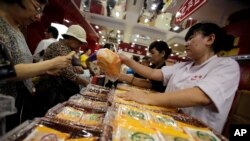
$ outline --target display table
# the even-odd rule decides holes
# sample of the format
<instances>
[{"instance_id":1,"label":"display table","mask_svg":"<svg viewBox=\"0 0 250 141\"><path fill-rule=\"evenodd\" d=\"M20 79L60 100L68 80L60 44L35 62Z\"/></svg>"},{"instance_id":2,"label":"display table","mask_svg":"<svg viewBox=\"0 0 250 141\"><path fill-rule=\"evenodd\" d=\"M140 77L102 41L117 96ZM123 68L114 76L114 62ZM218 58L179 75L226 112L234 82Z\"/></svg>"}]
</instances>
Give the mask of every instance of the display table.
<instances>
[{"instance_id":1,"label":"display table","mask_svg":"<svg viewBox=\"0 0 250 141\"><path fill-rule=\"evenodd\" d=\"M171 141L200 141L204 140L219 141L227 141L227 139L211 130L209 127L197 119L191 117L181 113L177 109L173 109L139 104L132 101L126 101L116 96L119 93L123 93L129 91L143 91L147 93L155 93L152 91L124 84L119 85L117 89L109 89L92 84L81 90L80 94L77 94L71 97L68 101L61 103L50 109L44 117L35 119L31 122L23 124L4 136L4 140L22 140L26 141L37 140L84 141L107 140L119 141L123 140L134 141L162 141L166 140Z\"/></svg>"}]
</instances>

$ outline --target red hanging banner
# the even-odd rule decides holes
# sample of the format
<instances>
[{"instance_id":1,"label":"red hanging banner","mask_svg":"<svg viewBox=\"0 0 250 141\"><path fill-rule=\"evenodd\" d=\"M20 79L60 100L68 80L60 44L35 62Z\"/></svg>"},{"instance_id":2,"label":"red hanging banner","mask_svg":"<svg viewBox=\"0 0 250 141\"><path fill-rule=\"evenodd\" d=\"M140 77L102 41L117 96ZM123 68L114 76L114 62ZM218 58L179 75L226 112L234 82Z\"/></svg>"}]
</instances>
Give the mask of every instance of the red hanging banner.
<instances>
[{"instance_id":1,"label":"red hanging banner","mask_svg":"<svg viewBox=\"0 0 250 141\"><path fill-rule=\"evenodd\" d=\"M203 5L204 5L204 3L208 0L186 0L181 6L178 11L179 12L181 13L176 15L178 16L175 19L175 23L177 24L181 22L186 18L196 11L199 8Z\"/></svg>"}]
</instances>

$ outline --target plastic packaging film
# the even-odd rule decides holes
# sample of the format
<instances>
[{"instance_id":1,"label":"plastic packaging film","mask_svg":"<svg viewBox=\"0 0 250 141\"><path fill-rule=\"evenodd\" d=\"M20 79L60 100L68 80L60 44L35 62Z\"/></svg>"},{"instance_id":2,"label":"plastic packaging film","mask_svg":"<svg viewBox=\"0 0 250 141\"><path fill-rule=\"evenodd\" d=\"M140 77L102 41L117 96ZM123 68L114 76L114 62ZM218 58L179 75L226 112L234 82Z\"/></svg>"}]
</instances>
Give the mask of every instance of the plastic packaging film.
<instances>
[{"instance_id":1,"label":"plastic packaging film","mask_svg":"<svg viewBox=\"0 0 250 141\"><path fill-rule=\"evenodd\" d=\"M121 66L121 61L118 55L110 50L105 48L106 49L100 49L97 53L97 63L101 69L106 75L108 79L112 81L116 81L119 77Z\"/></svg>"}]
</instances>

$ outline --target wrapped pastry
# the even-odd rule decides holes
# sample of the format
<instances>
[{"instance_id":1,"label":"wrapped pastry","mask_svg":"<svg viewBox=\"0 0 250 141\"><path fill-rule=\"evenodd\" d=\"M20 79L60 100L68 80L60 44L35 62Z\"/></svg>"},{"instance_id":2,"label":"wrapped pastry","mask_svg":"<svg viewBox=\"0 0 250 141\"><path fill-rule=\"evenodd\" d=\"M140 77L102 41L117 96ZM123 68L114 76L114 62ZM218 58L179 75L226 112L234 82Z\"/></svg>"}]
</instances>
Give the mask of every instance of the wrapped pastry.
<instances>
[{"instance_id":1,"label":"wrapped pastry","mask_svg":"<svg viewBox=\"0 0 250 141\"><path fill-rule=\"evenodd\" d=\"M114 133L113 138L114 141L142 141L140 140L147 141L155 141L159 140L159 136L157 134L155 130L149 128L145 128L144 126L139 127L137 126L125 124L119 124Z\"/></svg>"},{"instance_id":2,"label":"wrapped pastry","mask_svg":"<svg viewBox=\"0 0 250 141\"><path fill-rule=\"evenodd\" d=\"M97 138L96 137L93 137L89 138L84 138L72 139L68 139L65 141L97 141Z\"/></svg>"},{"instance_id":3,"label":"wrapped pastry","mask_svg":"<svg viewBox=\"0 0 250 141\"><path fill-rule=\"evenodd\" d=\"M150 121L149 121L152 126L154 127L156 126L160 128L164 128L170 130L182 130L178 127L177 123L173 118L169 116L156 113L152 113L152 112L148 115L150 115Z\"/></svg>"},{"instance_id":4,"label":"wrapped pastry","mask_svg":"<svg viewBox=\"0 0 250 141\"><path fill-rule=\"evenodd\" d=\"M98 101L92 100L81 95L77 95L75 96L70 98L68 102L69 103L75 105L79 107L94 109L105 112L107 110L108 104L107 102Z\"/></svg>"},{"instance_id":5,"label":"wrapped pastry","mask_svg":"<svg viewBox=\"0 0 250 141\"><path fill-rule=\"evenodd\" d=\"M61 132L51 128L47 127L43 125L39 125L22 141L63 141L68 138L70 137L70 135L66 133Z\"/></svg>"},{"instance_id":6,"label":"wrapped pastry","mask_svg":"<svg viewBox=\"0 0 250 141\"><path fill-rule=\"evenodd\" d=\"M195 141L192 137L186 134L179 132L172 132L172 133L167 130L163 131L158 133L160 139L164 141Z\"/></svg>"},{"instance_id":7,"label":"wrapped pastry","mask_svg":"<svg viewBox=\"0 0 250 141\"><path fill-rule=\"evenodd\" d=\"M103 119L104 115L102 114L96 114L92 113L94 114L90 113L90 114L85 113L85 115L84 113L80 120L80 124L88 126L101 126L102 124Z\"/></svg>"},{"instance_id":8,"label":"wrapped pastry","mask_svg":"<svg viewBox=\"0 0 250 141\"><path fill-rule=\"evenodd\" d=\"M220 141L222 140L218 138L213 132L208 129L196 128L184 127L185 132L190 135L196 140L194 141Z\"/></svg>"},{"instance_id":9,"label":"wrapped pastry","mask_svg":"<svg viewBox=\"0 0 250 141\"><path fill-rule=\"evenodd\" d=\"M56 118L69 121L78 122L82 116L83 114L83 112L79 110L75 109L71 107L64 107L62 111L56 115Z\"/></svg>"},{"instance_id":10,"label":"wrapped pastry","mask_svg":"<svg viewBox=\"0 0 250 141\"><path fill-rule=\"evenodd\" d=\"M107 78L111 80L112 81L116 81L119 77L121 66L121 61L118 55L110 50L105 48L104 49L100 49L97 53L97 63L101 69L106 74Z\"/></svg>"},{"instance_id":11,"label":"wrapped pastry","mask_svg":"<svg viewBox=\"0 0 250 141\"><path fill-rule=\"evenodd\" d=\"M143 120L141 121L145 120L149 120L149 116L146 112L136 108L129 106L125 106L121 105L120 107L119 105L118 111L118 115L121 116L127 116L134 119L139 120Z\"/></svg>"}]
</instances>

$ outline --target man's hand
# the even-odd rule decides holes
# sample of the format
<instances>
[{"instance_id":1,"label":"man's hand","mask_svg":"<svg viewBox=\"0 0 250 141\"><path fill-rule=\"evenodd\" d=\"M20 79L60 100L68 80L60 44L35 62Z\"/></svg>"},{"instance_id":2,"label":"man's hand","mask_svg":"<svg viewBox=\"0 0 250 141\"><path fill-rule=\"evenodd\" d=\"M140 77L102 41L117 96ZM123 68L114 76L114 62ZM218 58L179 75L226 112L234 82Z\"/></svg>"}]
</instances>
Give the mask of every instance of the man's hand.
<instances>
[{"instance_id":1,"label":"man's hand","mask_svg":"<svg viewBox=\"0 0 250 141\"><path fill-rule=\"evenodd\" d=\"M128 57L123 54L119 54L119 58L120 58L122 63L125 64L130 60Z\"/></svg>"}]
</instances>

